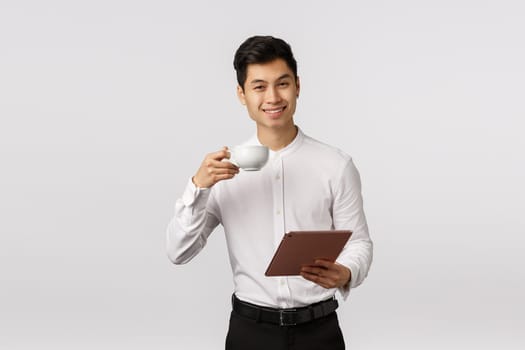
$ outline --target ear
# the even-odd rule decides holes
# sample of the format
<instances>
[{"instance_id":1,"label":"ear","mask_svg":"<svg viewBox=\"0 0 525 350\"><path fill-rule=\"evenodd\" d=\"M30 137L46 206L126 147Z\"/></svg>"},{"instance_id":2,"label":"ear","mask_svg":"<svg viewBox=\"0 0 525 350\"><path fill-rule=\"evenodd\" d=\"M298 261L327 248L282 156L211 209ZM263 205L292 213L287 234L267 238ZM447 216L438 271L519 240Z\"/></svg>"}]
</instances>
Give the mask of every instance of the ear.
<instances>
[{"instance_id":1,"label":"ear","mask_svg":"<svg viewBox=\"0 0 525 350\"><path fill-rule=\"evenodd\" d=\"M239 85L237 87L237 95L240 101L243 105L246 105L246 100L243 88Z\"/></svg>"},{"instance_id":2,"label":"ear","mask_svg":"<svg viewBox=\"0 0 525 350\"><path fill-rule=\"evenodd\" d=\"M297 94L296 92L297 99L299 97L300 93L300 80L298 76L296 79L296 88L297 92L296 90Z\"/></svg>"}]
</instances>

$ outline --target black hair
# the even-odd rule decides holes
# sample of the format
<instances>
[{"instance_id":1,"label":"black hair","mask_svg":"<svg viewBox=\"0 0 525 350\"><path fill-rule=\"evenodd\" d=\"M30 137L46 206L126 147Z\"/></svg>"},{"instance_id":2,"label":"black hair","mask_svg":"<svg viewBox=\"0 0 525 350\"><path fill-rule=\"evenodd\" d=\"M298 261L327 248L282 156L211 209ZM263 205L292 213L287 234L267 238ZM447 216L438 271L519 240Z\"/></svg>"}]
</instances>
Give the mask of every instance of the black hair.
<instances>
[{"instance_id":1,"label":"black hair","mask_svg":"<svg viewBox=\"0 0 525 350\"><path fill-rule=\"evenodd\" d=\"M297 78L297 63L293 55L290 45L283 40L272 36L252 36L244 41L236 51L233 64L237 74L237 81L240 87L244 89L244 84L247 77L247 68L249 64L258 64L267 63L279 58L284 60L293 73L296 80Z\"/></svg>"}]
</instances>

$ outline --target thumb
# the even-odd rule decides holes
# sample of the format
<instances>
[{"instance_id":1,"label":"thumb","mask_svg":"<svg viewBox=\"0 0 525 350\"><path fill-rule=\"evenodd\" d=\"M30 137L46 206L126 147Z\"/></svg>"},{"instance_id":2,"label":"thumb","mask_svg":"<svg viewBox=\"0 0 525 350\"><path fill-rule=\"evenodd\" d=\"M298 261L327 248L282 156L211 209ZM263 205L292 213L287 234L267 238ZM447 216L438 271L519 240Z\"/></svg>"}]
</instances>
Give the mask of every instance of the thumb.
<instances>
[{"instance_id":1,"label":"thumb","mask_svg":"<svg viewBox=\"0 0 525 350\"><path fill-rule=\"evenodd\" d=\"M231 152L229 150L228 146L223 146L222 150L225 151L226 155L227 156L224 158L229 159L231 158Z\"/></svg>"}]
</instances>

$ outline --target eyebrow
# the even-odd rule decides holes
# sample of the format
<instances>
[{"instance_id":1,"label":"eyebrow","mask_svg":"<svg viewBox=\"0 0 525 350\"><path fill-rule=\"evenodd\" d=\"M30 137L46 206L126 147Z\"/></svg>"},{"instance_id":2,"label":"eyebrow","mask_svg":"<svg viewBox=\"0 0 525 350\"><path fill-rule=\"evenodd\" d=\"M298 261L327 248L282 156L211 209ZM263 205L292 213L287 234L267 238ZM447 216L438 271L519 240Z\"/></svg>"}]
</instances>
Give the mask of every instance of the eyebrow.
<instances>
[{"instance_id":1,"label":"eyebrow","mask_svg":"<svg viewBox=\"0 0 525 350\"><path fill-rule=\"evenodd\" d=\"M292 78L292 76L290 74L286 73L280 76L280 77L276 79L277 81L282 80L288 78ZM267 81L260 79L255 79L251 81L250 84L267 83Z\"/></svg>"}]
</instances>

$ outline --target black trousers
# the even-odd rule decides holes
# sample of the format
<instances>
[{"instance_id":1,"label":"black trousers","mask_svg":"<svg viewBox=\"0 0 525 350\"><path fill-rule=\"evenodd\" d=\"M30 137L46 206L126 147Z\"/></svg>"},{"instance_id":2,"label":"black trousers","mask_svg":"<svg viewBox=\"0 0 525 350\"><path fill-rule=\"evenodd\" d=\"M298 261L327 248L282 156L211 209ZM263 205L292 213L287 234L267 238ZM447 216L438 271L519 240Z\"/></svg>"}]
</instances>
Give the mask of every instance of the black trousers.
<instances>
[{"instance_id":1,"label":"black trousers","mask_svg":"<svg viewBox=\"0 0 525 350\"><path fill-rule=\"evenodd\" d=\"M345 350L345 345L342 333L339 324L336 312L322 318L306 323L293 326L282 326L259 322L243 317L232 311L230 319L229 329L226 340L226 350L319 350Z\"/></svg>"}]
</instances>

